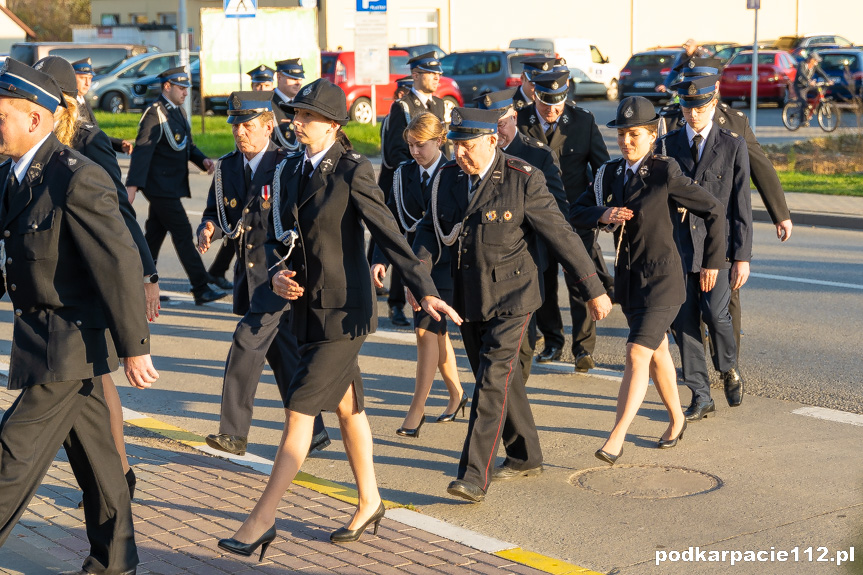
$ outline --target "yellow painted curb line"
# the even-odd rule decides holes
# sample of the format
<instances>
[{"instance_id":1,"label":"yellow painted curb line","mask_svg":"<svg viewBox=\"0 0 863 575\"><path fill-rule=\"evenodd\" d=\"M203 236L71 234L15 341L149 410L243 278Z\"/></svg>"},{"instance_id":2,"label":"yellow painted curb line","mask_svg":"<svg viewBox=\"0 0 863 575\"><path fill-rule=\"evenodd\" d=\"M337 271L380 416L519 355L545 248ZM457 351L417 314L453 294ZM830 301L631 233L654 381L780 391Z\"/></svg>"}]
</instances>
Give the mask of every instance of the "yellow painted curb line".
<instances>
[{"instance_id":1,"label":"yellow painted curb line","mask_svg":"<svg viewBox=\"0 0 863 575\"><path fill-rule=\"evenodd\" d=\"M493 553L497 556L515 562L555 575L603 575L597 572L562 561L554 559L532 552L520 548L516 548Z\"/></svg>"},{"instance_id":2,"label":"yellow painted curb line","mask_svg":"<svg viewBox=\"0 0 863 575\"><path fill-rule=\"evenodd\" d=\"M196 434L175 426L162 422L150 417L143 417L145 418L128 419L124 421L130 424L159 434L166 437L177 441L183 444L194 448L206 444L205 439Z\"/></svg>"}]
</instances>

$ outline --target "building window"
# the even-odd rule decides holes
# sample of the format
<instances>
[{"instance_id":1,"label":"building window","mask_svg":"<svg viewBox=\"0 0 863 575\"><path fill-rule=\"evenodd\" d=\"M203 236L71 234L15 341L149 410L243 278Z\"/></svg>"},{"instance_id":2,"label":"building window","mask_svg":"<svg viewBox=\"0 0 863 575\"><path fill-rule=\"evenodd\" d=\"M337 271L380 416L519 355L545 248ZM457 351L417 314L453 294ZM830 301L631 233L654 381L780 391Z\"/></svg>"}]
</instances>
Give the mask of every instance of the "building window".
<instances>
[{"instance_id":1,"label":"building window","mask_svg":"<svg viewBox=\"0 0 863 575\"><path fill-rule=\"evenodd\" d=\"M439 18L438 11L433 9L407 9L399 11L398 35L396 43L403 45L434 44L439 44Z\"/></svg>"},{"instance_id":2,"label":"building window","mask_svg":"<svg viewBox=\"0 0 863 575\"><path fill-rule=\"evenodd\" d=\"M177 15L174 11L170 13L157 13L157 23L165 25L177 25Z\"/></svg>"},{"instance_id":3,"label":"building window","mask_svg":"<svg viewBox=\"0 0 863 575\"><path fill-rule=\"evenodd\" d=\"M147 24L149 21L146 13L130 13L130 24Z\"/></svg>"},{"instance_id":4,"label":"building window","mask_svg":"<svg viewBox=\"0 0 863 575\"><path fill-rule=\"evenodd\" d=\"M102 14L100 20L100 26L116 26L120 24L120 14Z\"/></svg>"}]
</instances>

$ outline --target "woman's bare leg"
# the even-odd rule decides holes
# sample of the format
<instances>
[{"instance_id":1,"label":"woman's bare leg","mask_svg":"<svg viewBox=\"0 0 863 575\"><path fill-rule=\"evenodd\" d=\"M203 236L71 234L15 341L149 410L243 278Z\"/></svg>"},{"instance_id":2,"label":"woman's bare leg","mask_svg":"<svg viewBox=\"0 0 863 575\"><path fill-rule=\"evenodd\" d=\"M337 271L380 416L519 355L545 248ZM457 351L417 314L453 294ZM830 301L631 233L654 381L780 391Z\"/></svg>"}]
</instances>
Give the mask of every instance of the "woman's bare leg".
<instances>
[{"instance_id":1,"label":"woman's bare leg","mask_svg":"<svg viewBox=\"0 0 863 575\"><path fill-rule=\"evenodd\" d=\"M459 379L456 359L452 344L447 332L441 335L437 335L438 349L438 367L449 394L449 401L445 413L452 413L458 406L464 392Z\"/></svg>"},{"instance_id":2,"label":"woman's bare leg","mask_svg":"<svg viewBox=\"0 0 863 575\"><path fill-rule=\"evenodd\" d=\"M682 429L685 422L685 417L680 402L676 377L676 370L668 346L668 340L667 335L652 357L650 365L650 373L661 399L669 414L670 420L669 426L660 439L669 440L677 436Z\"/></svg>"},{"instance_id":3,"label":"woman's bare leg","mask_svg":"<svg viewBox=\"0 0 863 575\"><path fill-rule=\"evenodd\" d=\"M644 399L648 387L649 377L650 361L654 351L638 344L628 342L624 374L618 396L615 424L608 439L601 449L615 456L621 452L627 431Z\"/></svg>"},{"instance_id":4,"label":"woman's bare leg","mask_svg":"<svg viewBox=\"0 0 863 575\"><path fill-rule=\"evenodd\" d=\"M413 429L417 428L424 414L425 404L431 389L439 361L439 349L436 334L417 327L416 331L417 343L417 361L415 391L408 411L402 424L404 429Z\"/></svg>"},{"instance_id":5,"label":"woman's bare leg","mask_svg":"<svg viewBox=\"0 0 863 575\"><path fill-rule=\"evenodd\" d=\"M355 478L359 500L357 509L350 522L346 525L346 529L355 529L367 521L377 510L381 502L381 498L377 486L373 462L373 447L372 436L368 420L365 411L358 411L353 385L351 385L337 408L337 413L344 444L349 463Z\"/></svg>"}]
</instances>

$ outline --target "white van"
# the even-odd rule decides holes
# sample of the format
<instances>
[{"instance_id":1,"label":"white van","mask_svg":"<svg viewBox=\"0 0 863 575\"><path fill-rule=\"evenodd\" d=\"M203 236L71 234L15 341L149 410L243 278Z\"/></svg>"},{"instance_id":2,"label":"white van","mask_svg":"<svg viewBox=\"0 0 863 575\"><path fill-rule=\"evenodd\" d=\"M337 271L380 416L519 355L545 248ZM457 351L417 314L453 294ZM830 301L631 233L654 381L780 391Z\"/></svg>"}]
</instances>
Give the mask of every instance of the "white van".
<instances>
[{"instance_id":1,"label":"white van","mask_svg":"<svg viewBox=\"0 0 863 575\"><path fill-rule=\"evenodd\" d=\"M511 40L509 47L515 49L529 50L565 58L568 68L581 70L591 81L604 84L608 99L616 100L618 96L618 80L619 66L615 66L609 63L609 59L602 54L598 48L587 39L562 37L564 38L526 38Z\"/></svg>"}]
</instances>

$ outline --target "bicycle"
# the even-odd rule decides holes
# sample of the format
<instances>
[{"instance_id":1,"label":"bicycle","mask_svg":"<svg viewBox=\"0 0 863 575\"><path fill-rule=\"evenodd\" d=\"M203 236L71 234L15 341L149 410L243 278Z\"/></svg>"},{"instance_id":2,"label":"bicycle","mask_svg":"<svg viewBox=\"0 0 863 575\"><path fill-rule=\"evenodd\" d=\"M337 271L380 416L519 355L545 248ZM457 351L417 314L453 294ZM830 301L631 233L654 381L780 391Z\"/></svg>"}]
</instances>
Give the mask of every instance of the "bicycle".
<instances>
[{"instance_id":1,"label":"bicycle","mask_svg":"<svg viewBox=\"0 0 863 575\"><path fill-rule=\"evenodd\" d=\"M840 111L830 96L825 96L823 89L825 83L821 82L816 84L817 94L812 100L806 101L796 98L788 102L784 107L782 113L782 122L789 131L795 131L803 125L808 125L813 115L816 115L819 126L826 132L833 132L840 124Z\"/></svg>"}]
</instances>

